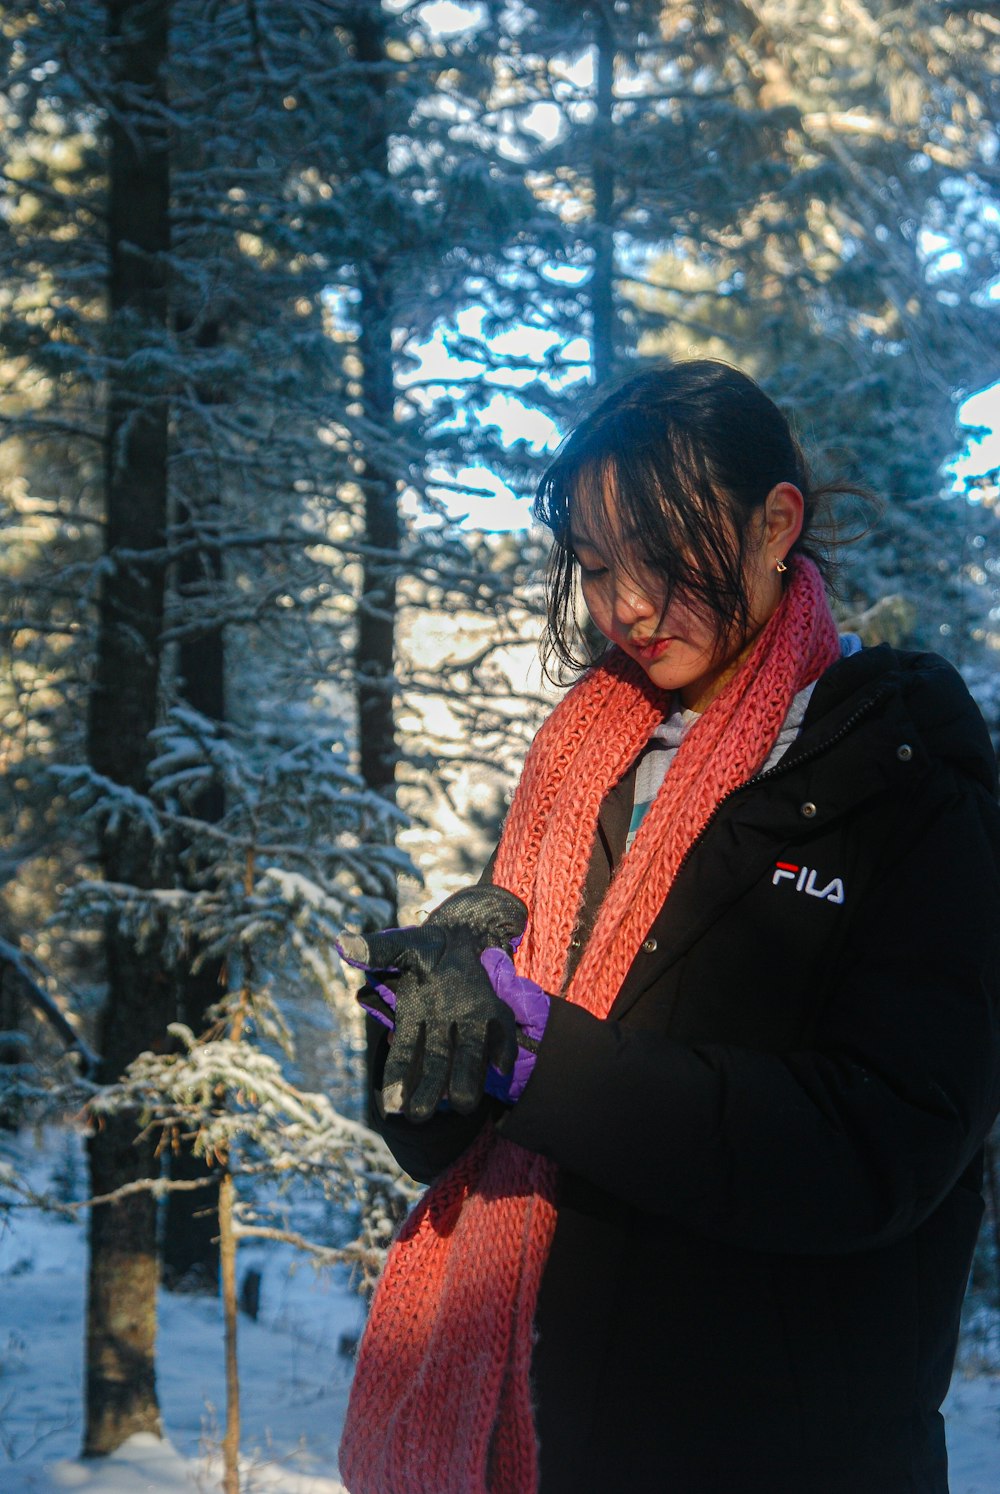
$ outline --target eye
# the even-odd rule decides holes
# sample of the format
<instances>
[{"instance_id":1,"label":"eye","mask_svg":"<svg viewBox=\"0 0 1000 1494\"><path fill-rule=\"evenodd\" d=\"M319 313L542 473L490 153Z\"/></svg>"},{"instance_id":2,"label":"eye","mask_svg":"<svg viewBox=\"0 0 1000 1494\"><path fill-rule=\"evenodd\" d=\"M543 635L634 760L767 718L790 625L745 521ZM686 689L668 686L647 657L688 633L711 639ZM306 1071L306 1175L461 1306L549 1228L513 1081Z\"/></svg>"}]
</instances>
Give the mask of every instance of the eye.
<instances>
[{"instance_id":1,"label":"eye","mask_svg":"<svg viewBox=\"0 0 1000 1494\"><path fill-rule=\"evenodd\" d=\"M606 574L608 568L598 560L588 566L578 551L574 550L573 557L580 569L582 579L589 581L595 580Z\"/></svg>"}]
</instances>

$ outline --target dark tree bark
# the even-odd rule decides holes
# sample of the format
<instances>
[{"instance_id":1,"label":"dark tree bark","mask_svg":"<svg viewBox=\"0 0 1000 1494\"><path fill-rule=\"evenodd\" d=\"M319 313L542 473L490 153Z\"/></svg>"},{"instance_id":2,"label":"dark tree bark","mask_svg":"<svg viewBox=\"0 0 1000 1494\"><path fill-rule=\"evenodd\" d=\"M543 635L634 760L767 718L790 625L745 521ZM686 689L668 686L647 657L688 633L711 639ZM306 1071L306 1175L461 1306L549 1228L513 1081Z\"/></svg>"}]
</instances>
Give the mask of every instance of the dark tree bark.
<instances>
[{"instance_id":1,"label":"dark tree bark","mask_svg":"<svg viewBox=\"0 0 1000 1494\"><path fill-rule=\"evenodd\" d=\"M596 53L596 112L593 126L594 266L591 284L593 376L595 384L601 385L612 376L616 366L617 344L615 289L615 227L614 96L615 38L612 13L602 5L597 11L594 36Z\"/></svg>"},{"instance_id":2,"label":"dark tree bark","mask_svg":"<svg viewBox=\"0 0 1000 1494\"><path fill-rule=\"evenodd\" d=\"M165 1286L211 1292L218 1288L220 1262L218 1205L221 1170L195 1155L190 1140L181 1137L170 1153L169 1168L172 1180L203 1181L203 1188L170 1192L165 1205L161 1258ZM179 690L187 704L209 720L221 724L226 714L223 627L210 622L204 629L185 633L178 651ZM200 501L201 494L178 503L177 526L184 541L190 540L200 524L208 536L196 549L184 544L176 569L176 585L180 598L194 607L217 590L223 574L221 550L209 538L213 521L218 521L218 498ZM206 1027L206 1011L219 999L222 964L218 959L209 960L196 971L191 968L197 951L191 950L186 964L177 971L179 1019L198 1034ZM222 819L225 806L222 785L214 780L200 793L190 809L194 816L212 824ZM199 347L215 346L219 340L219 325L213 321L200 328L196 339ZM181 873L192 880L198 876L196 866ZM214 398L207 390L198 390L203 403ZM186 849L181 849L182 865L186 866Z\"/></svg>"},{"instance_id":3,"label":"dark tree bark","mask_svg":"<svg viewBox=\"0 0 1000 1494\"><path fill-rule=\"evenodd\" d=\"M358 255L357 271L360 294L358 350L362 364L361 401L369 432L378 432L384 444L381 453L370 435L359 478L364 497L364 539L367 551L363 567L355 656L359 770L368 790L395 805L397 750L394 685L397 571L401 532L395 481L386 458L395 402L393 351L392 245L376 238L369 253ZM384 22L373 6L355 16L353 27L356 60L369 66L370 76L366 93L367 117L361 150L362 168L389 179L389 131L387 115ZM366 1065L370 1077L375 1047L371 1021L367 1022ZM386 889L390 901L389 925L398 921L395 889ZM374 1121L369 1083L369 1124Z\"/></svg>"},{"instance_id":4,"label":"dark tree bark","mask_svg":"<svg viewBox=\"0 0 1000 1494\"><path fill-rule=\"evenodd\" d=\"M22 989L23 982L16 968L0 952L0 1066L15 1066L24 1062L27 1037L27 1004L24 999ZM11 1094L5 1093L0 1100L0 1130L17 1131L22 1122L21 1107Z\"/></svg>"},{"instance_id":5,"label":"dark tree bark","mask_svg":"<svg viewBox=\"0 0 1000 1494\"><path fill-rule=\"evenodd\" d=\"M356 661L360 772L367 787L391 804L395 804L397 748L394 693L396 589L401 530L394 471L388 457L395 399L392 338L393 326L392 266L393 244L375 239L370 254L358 263L362 406L369 431L380 433L370 440L359 479L364 491L365 544L370 550L364 564L360 602ZM361 153L363 168L389 181L389 137L384 22L374 6L353 23L357 61L370 65L368 108Z\"/></svg>"},{"instance_id":6,"label":"dark tree bark","mask_svg":"<svg viewBox=\"0 0 1000 1494\"><path fill-rule=\"evenodd\" d=\"M107 29L115 81L108 130L109 359L105 481L107 562L99 602L97 649L88 720L88 757L95 771L129 789L144 791L159 692L167 509L168 397L163 375L155 367L144 376L126 361L136 347L163 342L167 324L166 254L169 248L169 154L164 112L169 0L108 0ZM158 1271L155 1204L150 1194L142 1193L91 1210L86 1361L85 1455L108 1454L136 1431L160 1433L154 1362ZM141 1050L161 1044L173 1005L173 984L158 958L155 938L140 946L131 932L113 918L106 929L107 997L98 1045L103 1058L102 1080L113 1081ZM123 1113L103 1121L89 1143L91 1190L96 1197L156 1173L154 1141L139 1136L136 1116ZM148 831L125 815L103 827L100 851L103 873L110 881L146 888L156 884L158 851Z\"/></svg>"},{"instance_id":7,"label":"dark tree bark","mask_svg":"<svg viewBox=\"0 0 1000 1494\"><path fill-rule=\"evenodd\" d=\"M982 1229L990 1231L992 1247L993 1271L990 1294L995 1311L1000 1309L1000 1139L995 1135L987 1139L985 1150L985 1172L987 1207Z\"/></svg>"}]
</instances>

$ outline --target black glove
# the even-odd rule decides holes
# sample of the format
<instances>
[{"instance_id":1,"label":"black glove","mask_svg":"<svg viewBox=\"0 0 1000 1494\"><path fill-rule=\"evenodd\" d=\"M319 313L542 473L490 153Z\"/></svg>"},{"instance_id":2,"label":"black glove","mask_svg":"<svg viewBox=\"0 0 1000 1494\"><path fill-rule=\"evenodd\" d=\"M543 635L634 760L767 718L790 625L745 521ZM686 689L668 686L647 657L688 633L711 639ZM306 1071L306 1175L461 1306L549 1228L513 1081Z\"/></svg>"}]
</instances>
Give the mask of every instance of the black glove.
<instances>
[{"instance_id":1,"label":"black glove","mask_svg":"<svg viewBox=\"0 0 1000 1494\"><path fill-rule=\"evenodd\" d=\"M394 992L375 982L363 994L363 1005L395 1030L384 1071L381 1101L383 1114L399 1113L415 1123L429 1119L445 1096L458 1113L470 1114L482 1100L488 1065L492 1064L501 1074L511 1074L517 1055L514 1013L496 994L479 958L486 948L500 948L511 954L527 925L527 908L516 896L501 888L487 885L463 890L446 899L422 925L359 936L343 936L339 942L344 958L369 970L401 972Z\"/></svg>"}]
</instances>

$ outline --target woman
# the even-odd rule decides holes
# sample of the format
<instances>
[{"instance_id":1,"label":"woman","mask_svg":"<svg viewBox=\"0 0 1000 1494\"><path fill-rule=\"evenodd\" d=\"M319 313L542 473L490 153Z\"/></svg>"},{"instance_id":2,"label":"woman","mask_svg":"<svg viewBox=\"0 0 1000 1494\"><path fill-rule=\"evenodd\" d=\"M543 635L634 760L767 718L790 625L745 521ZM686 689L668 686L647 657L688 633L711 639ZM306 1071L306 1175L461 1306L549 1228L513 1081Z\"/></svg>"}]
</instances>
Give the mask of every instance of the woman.
<instances>
[{"instance_id":1,"label":"woman","mask_svg":"<svg viewBox=\"0 0 1000 1494\"><path fill-rule=\"evenodd\" d=\"M396 1036L377 1056L387 1139L405 1169L432 1186L393 1247L362 1348L340 1460L350 1494L564 1494L653 1489L698 1494L947 1494L942 1402L951 1373L961 1301L980 1220L981 1145L1000 1104L1000 815L989 735L959 676L940 658L838 639L809 539L817 498L787 421L749 378L720 363L694 362L639 375L607 398L565 443L541 485L538 512L553 530L549 626L555 652L572 658L575 581L607 649L557 707L534 742L485 886L415 929L368 941L366 963L403 973L362 998ZM528 924L512 961L519 922L501 887L525 904ZM488 932L464 915L479 897Z\"/></svg>"}]
</instances>

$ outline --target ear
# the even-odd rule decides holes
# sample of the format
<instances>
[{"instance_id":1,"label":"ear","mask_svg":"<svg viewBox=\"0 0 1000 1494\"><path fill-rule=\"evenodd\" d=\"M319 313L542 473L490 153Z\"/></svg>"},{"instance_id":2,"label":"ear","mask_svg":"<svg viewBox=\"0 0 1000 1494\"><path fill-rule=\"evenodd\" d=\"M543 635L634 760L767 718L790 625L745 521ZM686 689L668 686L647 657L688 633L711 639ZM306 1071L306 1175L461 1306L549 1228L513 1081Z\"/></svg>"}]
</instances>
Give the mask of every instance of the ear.
<instances>
[{"instance_id":1,"label":"ear","mask_svg":"<svg viewBox=\"0 0 1000 1494\"><path fill-rule=\"evenodd\" d=\"M781 482L772 489L765 500L765 517L767 556L770 567L783 560L798 540L802 530L804 517L804 500L801 491L791 483Z\"/></svg>"}]
</instances>

